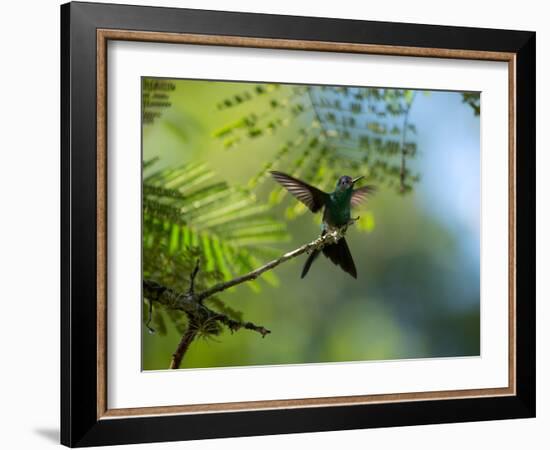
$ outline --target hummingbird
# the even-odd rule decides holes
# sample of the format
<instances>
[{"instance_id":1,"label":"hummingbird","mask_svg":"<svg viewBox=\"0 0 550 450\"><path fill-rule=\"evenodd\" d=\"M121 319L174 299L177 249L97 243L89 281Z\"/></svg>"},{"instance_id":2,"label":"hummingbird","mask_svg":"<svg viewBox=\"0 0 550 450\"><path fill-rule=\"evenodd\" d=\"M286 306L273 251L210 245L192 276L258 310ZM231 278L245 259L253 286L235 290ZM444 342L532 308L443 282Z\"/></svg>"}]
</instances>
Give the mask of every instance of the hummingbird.
<instances>
[{"instance_id":1,"label":"hummingbird","mask_svg":"<svg viewBox=\"0 0 550 450\"><path fill-rule=\"evenodd\" d=\"M345 175L339 177L334 191L330 193L325 192L305 182L279 171L270 171L273 178L298 200L308 207L311 212L316 213L323 209L321 236L333 230L338 229L348 224L351 220L351 207L356 206L376 190L374 186L368 185L358 188L354 188L355 183L361 180L363 176L355 178ZM346 240L342 237L337 243L324 246L322 250L314 250L308 257L305 263L301 275L301 279L306 276L312 264L321 252L335 264L353 277L357 279L357 271Z\"/></svg>"}]
</instances>

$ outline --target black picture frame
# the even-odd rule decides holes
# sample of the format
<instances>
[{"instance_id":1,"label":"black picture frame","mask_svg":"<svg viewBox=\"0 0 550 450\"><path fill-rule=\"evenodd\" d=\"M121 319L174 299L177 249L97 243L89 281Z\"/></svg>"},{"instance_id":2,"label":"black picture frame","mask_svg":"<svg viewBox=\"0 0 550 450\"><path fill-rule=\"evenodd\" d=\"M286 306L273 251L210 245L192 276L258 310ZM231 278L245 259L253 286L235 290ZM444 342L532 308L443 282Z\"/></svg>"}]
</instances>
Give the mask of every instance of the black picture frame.
<instances>
[{"instance_id":1,"label":"black picture frame","mask_svg":"<svg viewBox=\"0 0 550 450\"><path fill-rule=\"evenodd\" d=\"M320 431L535 417L535 45L536 37L534 32L302 17L77 2L61 5L61 363L61 443L72 447ZM98 417L97 365L98 357L97 308L97 158L96 115L97 95L96 64L98 29L128 30L310 41L514 53L516 58L516 104L515 153L516 167L516 362L515 366L516 394L508 396L363 404L198 414L181 414L107 419Z\"/></svg>"}]
</instances>

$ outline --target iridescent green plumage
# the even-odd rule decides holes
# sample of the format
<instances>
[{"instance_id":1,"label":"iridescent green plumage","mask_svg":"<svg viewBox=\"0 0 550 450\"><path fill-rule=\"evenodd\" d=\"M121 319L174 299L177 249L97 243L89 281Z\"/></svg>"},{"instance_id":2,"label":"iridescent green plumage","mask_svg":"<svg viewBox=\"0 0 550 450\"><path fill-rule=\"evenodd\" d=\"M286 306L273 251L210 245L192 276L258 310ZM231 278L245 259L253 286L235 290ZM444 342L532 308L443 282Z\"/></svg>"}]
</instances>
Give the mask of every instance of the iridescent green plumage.
<instances>
[{"instance_id":1,"label":"iridescent green plumage","mask_svg":"<svg viewBox=\"0 0 550 450\"><path fill-rule=\"evenodd\" d=\"M353 179L348 176L341 176L338 180L335 190L331 193L327 193L289 175L276 171L271 171L272 176L278 182L314 213L323 210L322 236L331 229L340 228L348 224L351 219L351 208L359 203L375 190L374 186L365 186L354 190L354 184L363 177ZM344 238L341 238L336 244L328 245L322 249L323 254L331 260L334 264L338 265L345 271L357 279L357 271L348 246ZM313 262L318 257L319 251L314 251L309 256L302 271L302 279L307 274Z\"/></svg>"}]
</instances>

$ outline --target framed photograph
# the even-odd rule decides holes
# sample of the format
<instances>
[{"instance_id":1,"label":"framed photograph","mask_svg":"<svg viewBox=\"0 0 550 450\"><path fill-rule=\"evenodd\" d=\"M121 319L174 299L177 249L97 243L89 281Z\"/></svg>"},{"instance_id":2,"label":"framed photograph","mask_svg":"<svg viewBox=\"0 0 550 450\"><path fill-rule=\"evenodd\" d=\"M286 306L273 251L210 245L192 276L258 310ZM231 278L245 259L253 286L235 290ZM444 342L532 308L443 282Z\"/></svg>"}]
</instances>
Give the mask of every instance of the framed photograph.
<instances>
[{"instance_id":1,"label":"framed photograph","mask_svg":"<svg viewBox=\"0 0 550 450\"><path fill-rule=\"evenodd\" d=\"M531 32L71 2L61 7L62 220L61 441L68 447L535 417L535 33Z\"/></svg>"}]
</instances>

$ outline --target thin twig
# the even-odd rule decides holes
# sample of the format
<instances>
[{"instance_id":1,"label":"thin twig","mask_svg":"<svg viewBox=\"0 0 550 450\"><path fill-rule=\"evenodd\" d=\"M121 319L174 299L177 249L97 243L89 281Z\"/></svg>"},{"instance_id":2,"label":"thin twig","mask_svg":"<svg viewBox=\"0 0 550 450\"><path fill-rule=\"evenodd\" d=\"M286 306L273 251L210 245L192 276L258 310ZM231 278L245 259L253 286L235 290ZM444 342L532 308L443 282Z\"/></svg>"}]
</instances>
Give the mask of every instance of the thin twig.
<instances>
[{"instance_id":1,"label":"thin twig","mask_svg":"<svg viewBox=\"0 0 550 450\"><path fill-rule=\"evenodd\" d=\"M258 326L251 322L241 322L234 320L223 314L218 315L214 316L214 320L218 320L228 327L232 332L237 331L242 328L258 332L264 337L272 332L271 331L262 326Z\"/></svg>"},{"instance_id":2,"label":"thin twig","mask_svg":"<svg viewBox=\"0 0 550 450\"><path fill-rule=\"evenodd\" d=\"M314 115L316 120L319 124L321 134L326 142L329 143L330 141L330 137L325 127L325 122L322 120L320 112L317 107L318 105L314 98L312 94L312 87L307 87L306 91L311 104Z\"/></svg>"},{"instance_id":3,"label":"thin twig","mask_svg":"<svg viewBox=\"0 0 550 450\"><path fill-rule=\"evenodd\" d=\"M196 294L201 301L208 297L242 283L254 280L266 271L271 270L281 264L302 254L321 249L326 245L336 243L344 234L346 230L340 229L326 234L320 237L315 240L281 256L246 274L225 282L220 283L200 293Z\"/></svg>"},{"instance_id":4,"label":"thin twig","mask_svg":"<svg viewBox=\"0 0 550 450\"><path fill-rule=\"evenodd\" d=\"M188 291L189 294L194 294L194 282L199 270L200 264L200 258L197 258L197 260L193 271L190 278L190 285Z\"/></svg>"},{"instance_id":5,"label":"thin twig","mask_svg":"<svg viewBox=\"0 0 550 450\"><path fill-rule=\"evenodd\" d=\"M405 192L405 184L406 170L407 172L406 165L406 148L405 150L406 143L406 139L408 124L409 113L416 94L414 91L410 102L405 112L404 122L402 135L401 146L401 156L400 179L400 188L402 193Z\"/></svg>"},{"instance_id":6,"label":"thin twig","mask_svg":"<svg viewBox=\"0 0 550 450\"><path fill-rule=\"evenodd\" d=\"M308 96L317 122L318 122L322 132L325 136L326 138L327 134L324 128L324 123L322 119L319 111L317 102L315 101L314 100L312 93L312 87L308 87L306 90Z\"/></svg>"}]
</instances>

